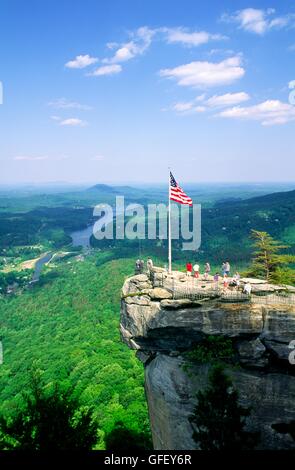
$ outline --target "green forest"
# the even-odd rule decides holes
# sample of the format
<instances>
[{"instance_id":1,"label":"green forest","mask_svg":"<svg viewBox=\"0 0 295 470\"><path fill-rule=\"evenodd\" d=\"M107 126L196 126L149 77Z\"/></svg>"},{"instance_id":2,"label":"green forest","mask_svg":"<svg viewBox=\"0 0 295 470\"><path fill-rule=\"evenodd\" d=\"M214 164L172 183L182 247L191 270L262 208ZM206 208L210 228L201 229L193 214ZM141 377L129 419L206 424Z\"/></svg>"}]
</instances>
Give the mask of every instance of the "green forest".
<instances>
[{"instance_id":1,"label":"green forest","mask_svg":"<svg viewBox=\"0 0 295 470\"><path fill-rule=\"evenodd\" d=\"M116 422L121 421L128 429L149 434L148 418L143 386L143 367L134 354L120 340L118 327L120 303L120 291L125 277L133 273L133 261L129 259L110 261L100 266L99 254L90 256L83 262L63 263L52 272L48 271L43 274L39 285L12 298L5 298L0 301L0 320L1 334L4 353L4 361L0 368L0 414L11 415L22 405L23 397L22 392L29 388L31 369L38 368L41 372L42 380L47 386L56 381L65 389L72 388L75 396L83 406L94 406L94 414L100 432L96 447L103 450L105 433L110 433Z\"/></svg>"}]
</instances>

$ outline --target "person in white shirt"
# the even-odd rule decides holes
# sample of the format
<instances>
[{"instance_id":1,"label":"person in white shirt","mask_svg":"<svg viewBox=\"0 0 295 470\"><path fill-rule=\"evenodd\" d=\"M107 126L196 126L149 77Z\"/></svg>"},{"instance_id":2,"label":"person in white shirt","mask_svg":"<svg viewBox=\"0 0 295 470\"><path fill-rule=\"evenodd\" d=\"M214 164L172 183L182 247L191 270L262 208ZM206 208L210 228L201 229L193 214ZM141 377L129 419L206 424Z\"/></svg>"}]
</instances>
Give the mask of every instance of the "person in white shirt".
<instances>
[{"instance_id":1,"label":"person in white shirt","mask_svg":"<svg viewBox=\"0 0 295 470\"><path fill-rule=\"evenodd\" d=\"M246 294L250 296L252 287L251 286L250 282L247 282L244 286L243 292Z\"/></svg>"},{"instance_id":2,"label":"person in white shirt","mask_svg":"<svg viewBox=\"0 0 295 470\"><path fill-rule=\"evenodd\" d=\"M193 267L194 275L195 278L199 278L199 270L200 268L199 264L196 263Z\"/></svg>"},{"instance_id":3,"label":"person in white shirt","mask_svg":"<svg viewBox=\"0 0 295 470\"><path fill-rule=\"evenodd\" d=\"M148 258L147 263L147 269L149 273L153 268L153 262L151 258Z\"/></svg>"},{"instance_id":4,"label":"person in white shirt","mask_svg":"<svg viewBox=\"0 0 295 470\"><path fill-rule=\"evenodd\" d=\"M140 272L140 259L137 259L137 260L135 264L135 274L139 274Z\"/></svg>"},{"instance_id":5,"label":"person in white shirt","mask_svg":"<svg viewBox=\"0 0 295 470\"><path fill-rule=\"evenodd\" d=\"M233 275L233 279L232 282L233 286L238 287L240 286L240 276L238 272L236 272L234 276Z\"/></svg>"}]
</instances>

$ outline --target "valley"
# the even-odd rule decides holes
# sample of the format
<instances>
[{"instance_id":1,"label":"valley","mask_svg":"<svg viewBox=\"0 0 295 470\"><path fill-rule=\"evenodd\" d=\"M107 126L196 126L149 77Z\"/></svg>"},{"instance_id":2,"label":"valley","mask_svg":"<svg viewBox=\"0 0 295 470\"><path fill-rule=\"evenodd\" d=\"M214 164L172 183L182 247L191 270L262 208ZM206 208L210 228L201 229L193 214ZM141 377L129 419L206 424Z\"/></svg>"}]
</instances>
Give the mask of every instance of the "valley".
<instances>
[{"instance_id":1,"label":"valley","mask_svg":"<svg viewBox=\"0 0 295 470\"><path fill-rule=\"evenodd\" d=\"M28 387L32 371L38 370L46 387L58 382L62 388L70 388L84 406L93 407L94 415L99 431L95 448L104 450L106 437L119 422L132 431L143 435L152 449L148 414L144 390L144 368L133 351L128 350L120 340L119 327L121 286L126 278L134 274L134 259L152 257L155 263L164 266L167 261L167 240L161 240L106 240L96 241L91 235L93 222L93 204L108 201L112 203L116 194L120 194L121 188L100 187L82 193L48 196L49 206L44 206L45 196L40 197L38 207L35 194L28 196L32 201L2 195L0 222L0 338L3 349L3 362L0 366L0 414L9 415L22 406L23 392ZM289 245L289 252L295 254L295 191L286 191L240 199L236 197L242 190L233 189L230 201L228 190L213 201L206 192L199 197L205 202L202 211L202 246L197 253L182 252L177 241L173 242L174 267L184 272L188 257L202 265L209 259L213 271L219 271L221 263L228 258L231 262L233 271L243 271L249 265L252 249L249 235L252 228L266 231ZM146 189L139 202L161 202L162 193ZM135 202L139 192L130 188L124 188L126 200ZM4 211L4 199L8 205Z\"/></svg>"}]
</instances>

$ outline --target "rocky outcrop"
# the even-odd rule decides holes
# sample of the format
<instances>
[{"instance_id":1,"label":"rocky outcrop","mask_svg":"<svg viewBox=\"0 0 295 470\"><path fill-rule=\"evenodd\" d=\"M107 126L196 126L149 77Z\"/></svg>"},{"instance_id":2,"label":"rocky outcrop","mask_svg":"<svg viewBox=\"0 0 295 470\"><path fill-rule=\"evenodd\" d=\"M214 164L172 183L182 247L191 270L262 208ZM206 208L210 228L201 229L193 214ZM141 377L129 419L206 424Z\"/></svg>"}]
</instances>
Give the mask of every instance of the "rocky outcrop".
<instances>
[{"instance_id":1,"label":"rocky outcrop","mask_svg":"<svg viewBox=\"0 0 295 470\"><path fill-rule=\"evenodd\" d=\"M122 290L121 317L121 335L124 342L131 348L137 350L137 356L145 364L145 385L154 444L155 449L172 450L194 449L196 445L191 437L193 431L189 418L196 404L196 392L206 386L210 364L190 363L190 373L186 372L187 359L185 353L209 335L216 335L231 338L235 353L235 365L226 364L227 371L239 393L240 400L243 405L251 407L252 411L247 424L249 430L261 431L260 449L287 449L295 447L294 439L289 432L281 433L276 430L278 424L287 426L295 420L295 366L289 363L288 358L290 353L289 344L295 337L295 305L293 301L277 296L277 302L273 294L283 291L287 295L294 295L293 288L274 286L252 279L253 290L259 290L260 297L244 298L235 301L225 295L217 295L213 289L211 281L200 281L193 285L196 295L187 296L187 278L181 273L174 273L170 278L161 270L156 270L149 276L142 274L127 279ZM181 282L183 286L183 298L181 298ZM272 295L271 302L267 296Z\"/></svg>"}]
</instances>

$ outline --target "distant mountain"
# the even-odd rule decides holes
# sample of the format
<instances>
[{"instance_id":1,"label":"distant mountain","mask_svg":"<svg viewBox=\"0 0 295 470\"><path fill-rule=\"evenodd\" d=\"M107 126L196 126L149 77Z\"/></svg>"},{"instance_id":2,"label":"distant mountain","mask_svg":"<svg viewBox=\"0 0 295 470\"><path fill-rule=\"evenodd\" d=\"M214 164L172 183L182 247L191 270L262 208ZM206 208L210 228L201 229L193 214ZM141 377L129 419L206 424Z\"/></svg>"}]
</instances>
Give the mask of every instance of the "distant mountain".
<instances>
[{"instance_id":1,"label":"distant mountain","mask_svg":"<svg viewBox=\"0 0 295 470\"><path fill-rule=\"evenodd\" d=\"M113 193L115 192L114 188L108 185L104 184L97 184L85 190L88 191L97 191L104 192Z\"/></svg>"},{"instance_id":2,"label":"distant mountain","mask_svg":"<svg viewBox=\"0 0 295 470\"><path fill-rule=\"evenodd\" d=\"M121 195L126 197L127 198L133 197L140 196L142 195L142 191L138 188L134 188L130 186L112 186L104 184L98 184L86 189L86 192L90 192L92 193L97 192L106 194L111 195Z\"/></svg>"},{"instance_id":3,"label":"distant mountain","mask_svg":"<svg viewBox=\"0 0 295 470\"><path fill-rule=\"evenodd\" d=\"M121 194L124 190L126 192L130 192L135 193L133 192L139 193L137 192L141 193L143 191L139 189L129 186L116 186L112 188L116 190L116 192L121 192Z\"/></svg>"},{"instance_id":4,"label":"distant mountain","mask_svg":"<svg viewBox=\"0 0 295 470\"><path fill-rule=\"evenodd\" d=\"M119 186L112 186L104 184L97 184L87 189L87 191L96 191L115 192L129 191L133 192L140 191L140 189L125 185Z\"/></svg>"}]
</instances>

